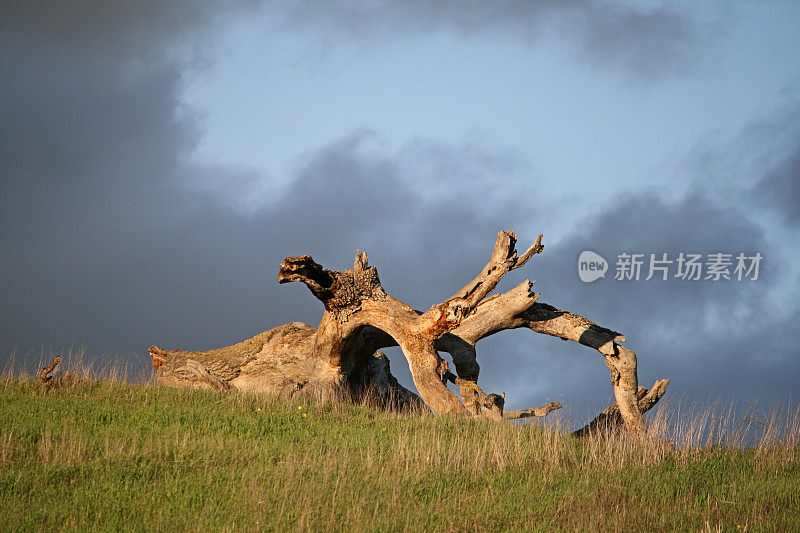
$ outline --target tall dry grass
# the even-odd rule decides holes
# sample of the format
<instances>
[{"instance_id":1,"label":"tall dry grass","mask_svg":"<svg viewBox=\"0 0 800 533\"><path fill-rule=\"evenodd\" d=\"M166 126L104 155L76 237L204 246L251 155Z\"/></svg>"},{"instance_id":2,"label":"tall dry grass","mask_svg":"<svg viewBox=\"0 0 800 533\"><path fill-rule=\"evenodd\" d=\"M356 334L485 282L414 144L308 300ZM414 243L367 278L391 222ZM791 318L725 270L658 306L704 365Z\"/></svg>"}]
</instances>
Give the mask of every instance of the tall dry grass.
<instances>
[{"instance_id":1,"label":"tall dry grass","mask_svg":"<svg viewBox=\"0 0 800 533\"><path fill-rule=\"evenodd\" d=\"M65 349L57 350L51 347L40 346L21 353L18 347L13 347L5 361L0 369L0 378L5 380L35 376L42 368L46 366L56 357L60 357L61 361L56 369L57 374L70 376L83 380L104 380L116 382L135 383L145 383L154 381L153 375L148 365L140 364L144 361L132 361L131 357L127 357L117 354L89 355L85 347L81 346L71 346Z\"/></svg>"},{"instance_id":2,"label":"tall dry grass","mask_svg":"<svg viewBox=\"0 0 800 533\"><path fill-rule=\"evenodd\" d=\"M395 530L541 530L704 529L786 529L800 506L800 407L788 403L762 411L751 405L739 408L719 403L671 403L667 397L649 419L649 437L638 441L623 434L595 434L576 440L563 422L518 425L433 416L425 412L387 412L374 409L374 399L366 398L361 405L321 398L315 401L246 394L226 394L163 387L153 383L126 383L121 372L108 365L88 366L77 357L65 358L71 372L82 377L46 393L29 377L6 375L0 387L0 400L8 415L0 423L0 481L6 509L0 513L0 529L115 529L143 523L144 529Z\"/></svg>"}]
</instances>

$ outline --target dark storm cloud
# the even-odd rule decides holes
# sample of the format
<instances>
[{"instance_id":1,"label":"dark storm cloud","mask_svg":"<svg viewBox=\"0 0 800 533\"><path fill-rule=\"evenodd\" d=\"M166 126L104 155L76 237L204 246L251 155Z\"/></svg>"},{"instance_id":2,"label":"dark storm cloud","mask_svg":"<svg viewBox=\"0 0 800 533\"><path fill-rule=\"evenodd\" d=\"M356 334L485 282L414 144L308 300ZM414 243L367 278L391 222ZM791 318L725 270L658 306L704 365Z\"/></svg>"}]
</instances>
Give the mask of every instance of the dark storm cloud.
<instances>
[{"instance_id":1,"label":"dark storm cloud","mask_svg":"<svg viewBox=\"0 0 800 533\"><path fill-rule=\"evenodd\" d=\"M584 315L627 336L627 344L638 352L640 381L646 387L659 378L672 377L672 400L737 400L743 404L757 399L763 404L787 399L800 381L800 352L797 347L800 304L780 296L798 288L796 244L798 169L797 106L796 102L749 123L737 137L712 149L697 149L678 170L693 182L687 193L667 201L670 185L615 196L597 212L582 219L576 230L553 243L545 230L545 250L516 275L537 280L535 288L543 301ZM605 367L598 353L570 342L517 331L491 337L479 345L482 385L488 390L509 392L508 400L518 408L557 399L566 405L561 414L581 420L613 401ZM673 278L647 280L649 255L667 253L673 261L679 253L744 253L749 256L759 252L764 256L757 281L685 281ZM606 279L584 284L577 275L577 257L583 249L598 252L610 262ZM614 281L616 257L622 252L646 254L640 281ZM581 216L562 201L549 201L561 205L561 215L571 219Z\"/></svg>"},{"instance_id":2,"label":"dark storm cloud","mask_svg":"<svg viewBox=\"0 0 800 533\"><path fill-rule=\"evenodd\" d=\"M674 200L663 199L668 186L619 195L597 213L585 218L574 232L547 247L526 268L545 302L579 313L626 335L628 345L638 352L640 383L648 387L655 379L672 378L671 398L690 401L714 399L777 402L798 391L800 372L797 325L800 318L800 304L783 296L797 290L796 234L800 180L798 165L800 143L796 134L800 107L796 102L780 106L779 111L750 122L737 137L713 150L697 150L680 170L695 180L687 193ZM488 388L508 387L510 375L514 390L524 398L517 405L557 399L578 409L565 412L568 416L582 418L581 406L592 405L591 412L611 400L606 373L599 356L588 349L550 339L529 339L515 332L514 341L503 339L491 340L496 346L483 346L510 368L531 360L531 374L501 372L485 364L482 379ZM674 260L680 252L706 255L719 252L763 256L758 280L685 281L673 278L663 282L658 275L646 282L650 253ZM586 284L577 275L578 254L585 250L597 251L610 263L605 279ZM645 253L640 281L614 281L618 253Z\"/></svg>"},{"instance_id":3,"label":"dark storm cloud","mask_svg":"<svg viewBox=\"0 0 800 533\"><path fill-rule=\"evenodd\" d=\"M705 49L721 35L711 24L702 22L682 10L666 5L647 6L620 2L540 1L469 2L444 0L435 2L413 2L391 1L364 3L329 2L321 3L299 4L287 19L290 26L299 28L310 27L328 37L324 44L358 41L380 42L389 39L402 39L439 31L452 31L462 37L510 37L532 42L543 36L555 35L593 64L621 66L633 73L650 78L685 70L695 64Z\"/></svg>"},{"instance_id":4,"label":"dark storm cloud","mask_svg":"<svg viewBox=\"0 0 800 533\"><path fill-rule=\"evenodd\" d=\"M690 156L685 169L695 180L696 186L709 196L728 200L744 208L750 216L765 220L772 230L795 228L800 219L800 116L800 101L787 88L785 101L778 100L776 107L751 119L734 139L726 142L715 141L699 143Z\"/></svg>"},{"instance_id":5,"label":"dark storm cloud","mask_svg":"<svg viewBox=\"0 0 800 533\"><path fill-rule=\"evenodd\" d=\"M209 15L206 4L190 2L3 2L0 27L3 52L0 56L0 110L3 126L0 135L0 156L4 163L3 232L12 238L27 237L26 230L59 244L58 232L42 232L42 214L86 226L128 210L146 210L158 197L158 189L169 185L167 179L181 154L194 144L198 132L190 120L179 118L177 108L182 66L169 52L187 32L198 30ZM82 210L71 209L76 202L82 202ZM120 201L108 201L111 195Z\"/></svg>"},{"instance_id":6,"label":"dark storm cloud","mask_svg":"<svg viewBox=\"0 0 800 533\"><path fill-rule=\"evenodd\" d=\"M697 323L709 306L745 303L756 296L758 284L739 282L722 285L717 282L692 282L673 279L659 282L659 272L648 282L613 280L616 258L620 253L645 253L641 274L642 281L648 274L649 254L654 253L659 260L664 252L673 260L682 252L707 255L718 252L752 254L759 252L768 254L771 246L762 229L739 208L720 204L709 197L694 192L674 203L662 200L654 193L645 193L615 202L613 208L581 224L581 233L565 238L553 253L554 273L542 272L539 277L552 276L581 292L576 295L589 300L599 320L604 316L617 320L627 315L622 302L641 302L658 309L657 317L641 316L637 321L656 320L672 324L686 322L686 326ZM586 285L578 279L576 269L578 254L584 250L597 251L609 261L607 279ZM761 267L759 278L761 285L772 283L772 264L765 262ZM569 266L572 275L566 281L560 273ZM674 277L676 266L672 265Z\"/></svg>"},{"instance_id":7,"label":"dark storm cloud","mask_svg":"<svg viewBox=\"0 0 800 533\"><path fill-rule=\"evenodd\" d=\"M171 182L183 155L198 137L193 122L177 114L182 63L171 52L188 33L208 28L209 4L182 2L3 2L0 20L0 79L0 158L3 162L0 203L1 243L3 350L14 341L66 343L98 337L104 349L113 349L112 339L123 338L135 327L126 320L127 313L141 312L145 305L134 297L155 260L150 255L166 256L170 247L161 245L162 235L181 219L185 207Z\"/></svg>"},{"instance_id":8,"label":"dark storm cloud","mask_svg":"<svg viewBox=\"0 0 800 533\"><path fill-rule=\"evenodd\" d=\"M331 269L350 266L355 248L365 249L380 266L386 283L415 305L430 305L431 286L449 296L480 262L460 262L464 248L486 252L500 221L488 215L475 215L467 206L477 193L468 186L483 178L484 184L510 168L502 155L484 154L473 147L453 150L422 141L406 148L402 154L388 154L363 148L371 134L360 131L314 153L297 169L290 189L270 208L244 216L213 194L189 192L185 186L194 173L202 179L214 172L219 183L246 182L260 177L223 167L196 168L184 162L200 133L190 114L178 113L182 62L157 51L176 38L170 33L131 32L146 42L149 56L141 61L137 47L101 49L92 61L52 40L38 41L25 32L3 33L15 52L3 55L3 156L2 239L4 254L1 264L3 283L3 349L13 344L86 344L90 351L142 352L151 343L201 348L233 343L269 327L292 320L304 320L314 325L322 310L302 286L278 286L275 282L276 268L283 256L309 252ZM411 157L427 168L430 181L462 175L466 184L449 183L449 202L431 202L409 186L409 169L400 162ZM407 274L438 260L450 263L422 279ZM447 269L456 269L460 275L453 282ZM402 252L413 242L418 252ZM454 227L471 238L460 240ZM482 230L486 239L471 239Z\"/></svg>"},{"instance_id":9,"label":"dark storm cloud","mask_svg":"<svg viewBox=\"0 0 800 533\"><path fill-rule=\"evenodd\" d=\"M800 222L800 146L797 146L794 152L781 165L766 176L749 191L747 197L755 199L755 203L761 208L765 207L770 208L783 221L792 225L796 228Z\"/></svg>"},{"instance_id":10,"label":"dark storm cloud","mask_svg":"<svg viewBox=\"0 0 800 533\"><path fill-rule=\"evenodd\" d=\"M199 350L233 343L279 324L299 319L314 325L323 311L302 284L277 285L276 270L283 256L307 253L330 269L349 268L356 247L368 252L390 294L422 309L451 295L486 262L498 229L518 228L521 248L534 240L522 228L544 229L546 249L505 285L532 277L544 301L579 313L626 334L640 356L642 382L671 376L675 392L720 389L728 383L768 398L790 391L797 375L796 309L779 314L760 299L763 292L780 288L781 266L773 260L777 245L740 202L727 202L702 189L671 203L648 191L618 198L611 207L585 221L580 231L553 244L544 228L553 223L539 205L549 203L537 181L504 190L503 178L530 165L513 154L419 141L393 153L371 148L369 132L356 132L310 154L294 172L292 184L271 206L244 216L215 194L187 190L187 176L217 174L220 183L256 181L258 176L225 167L196 168L184 163L201 133L191 114L179 108L183 58L176 50L210 28L209 11L193 3L147 3L152 12L137 19L123 4L70 4L57 14L44 9L51 4L27 4L22 17L3 3L0 101L2 181L0 204L1 350L12 346L85 344L91 353L144 351L151 343ZM580 408L609 399L608 375L599 355L583 346L525 332L507 332L479 344L482 381L490 391L508 391L510 402L523 407L556 398ZM593 249L612 261L617 252L760 252L766 256L758 282L615 282L609 279L585 286L576 278L577 253ZM753 180L764 184L752 192L764 208L797 222L790 198L796 190L797 153ZM646 28L650 22L615 15L611 17L628 28ZM465 12L459 31L480 27L481 18ZM578 217L567 203L557 206L563 219ZM433 11L433 23L446 17ZM434 9L453 10L445 2Z\"/></svg>"},{"instance_id":11,"label":"dark storm cloud","mask_svg":"<svg viewBox=\"0 0 800 533\"><path fill-rule=\"evenodd\" d=\"M70 65L81 68L94 64L110 65L114 58L121 61L140 60L162 60L166 45L174 45L189 32L208 30L213 23L254 4L248 1L208 1L172 0L167 2L148 0L118 0L110 2L95 0L72 1L27 0L3 2L0 6L0 20L5 56L18 59L24 56L37 61L49 61L68 60Z\"/></svg>"},{"instance_id":12,"label":"dark storm cloud","mask_svg":"<svg viewBox=\"0 0 800 533\"><path fill-rule=\"evenodd\" d=\"M774 225L759 223L767 215L785 216L793 212L783 198L796 182L796 152L790 152L772 169L762 168L764 175L751 177L762 199L759 210L752 210L752 202L741 203L736 195L724 196L699 185L677 201L664 201L654 189L617 199L607 209L583 221L579 230L544 250L529 269L545 302L577 312L626 335L628 345L638 352L641 384L648 386L656 379L672 377L674 396L695 399L720 398L747 401L756 398L764 402L783 400L800 383L800 352L797 347L797 321L800 316L800 305L792 301L788 307L773 304L775 296L798 284L792 273L794 268ZM558 398L559 388L566 387L578 393L570 397L571 404L577 399L600 408L608 398L607 378L596 353L583 354L571 343L538 343L534 346L554 357L555 361L533 357L537 370L530 382L530 398ZM658 274L647 282L649 255L666 253L674 261L680 252L707 255L719 252L752 256L758 252L764 257L757 280L675 280L675 264L671 265L670 278L663 282ZM600 253L610 264L605 279L583 284L577 276L577 256L585 249ZM645 253L640 281L615 280L616 259L620 253ZM509 361L531 360L532 350L522 343L502 346ZM524 390L525 378L520 376L514 388ZM485 379L498 380L491 372Z\"/></svg>"},{"instance_id":13,"label":"dark storm cloud","mask_svg":"<svg viewBox=\"0 0 800 533\"><path fill-rule=\"evenodd\" d=\"M589 61L605 64L619 64L638 74L651 78L667 73L679 72L694 64L700 54L700 48L709 45L717 36L711 28L705 27L681 10L665 5L649 9L635 6L611 3L600 4L592 3L575 15L582 29L581 36L582 52Z\"/></svg>"}]
</instances>

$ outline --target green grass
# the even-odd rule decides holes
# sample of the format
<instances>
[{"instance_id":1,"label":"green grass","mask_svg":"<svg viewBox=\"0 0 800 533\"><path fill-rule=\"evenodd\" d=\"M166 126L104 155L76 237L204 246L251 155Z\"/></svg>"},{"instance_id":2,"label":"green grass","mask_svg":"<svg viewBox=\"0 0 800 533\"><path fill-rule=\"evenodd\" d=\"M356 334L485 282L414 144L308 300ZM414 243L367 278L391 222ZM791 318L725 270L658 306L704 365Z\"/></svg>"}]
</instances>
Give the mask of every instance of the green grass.
<instances>
[{"instance_id":1,"label":"green grass","mask_svg":"<svg viewBox=\"0 0 800 533\"><path fill-rule=\"evenodd\" d=\"M635 442L622 438L576 440L564 433L534 425L518 426L452 418L378 412L362 406L286 401L246 394L228 395L109 380L87 380L45 392L31 378L0 378L0 531L71 530L344 530L348 531L597 530L752 530L797 531L800 514L800 415L791 412L777 433L775 422L753 447L730 444L698 444L685 437L698 432L684 431L684 443L674 448L659 441Z\"/></svg>"}]
</instances>

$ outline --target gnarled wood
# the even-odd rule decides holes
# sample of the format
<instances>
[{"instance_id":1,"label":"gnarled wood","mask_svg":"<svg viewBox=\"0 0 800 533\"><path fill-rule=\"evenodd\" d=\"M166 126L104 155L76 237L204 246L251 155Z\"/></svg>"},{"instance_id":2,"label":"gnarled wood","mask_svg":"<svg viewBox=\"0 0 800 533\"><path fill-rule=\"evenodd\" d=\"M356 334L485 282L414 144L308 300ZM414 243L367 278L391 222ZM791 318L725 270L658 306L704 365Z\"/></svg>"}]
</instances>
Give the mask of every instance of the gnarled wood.
<instances>
[{"instance_id":1,"label":"gnarled wood","mask_svg":"<svg viewBox=\"0 0 800 533\"><path fill-rule=\"evenodd\" d=\"M50 364L40 370L37 375L37 379L40 385L44 387L47 391L54 383L54 379L51 374L59 364L61 361L61 356L56 356L50 363Z\"/></svg>"},{"instance_id":2,"label":"gnarled wood","mask_svg":"<svg viewBox=\"0 0 800 533\"><path fill-rule=\"evenodd\" d=\"M623 424L623 418L618 403L614 402L613 404L604 410L594 419L587 425L573 433L574 436L581 437L596 432L607 432L614 431ZM637 396L637 403L640 414L643 414L650 410L664 394L670 382L669 378L662 380L657 380L650 390L643 387L638 387Z\"/></svg>"},{"instance_id":3,"label":"gnarled wood","mask_svg":"<svg viewBox=\"0 0 800 533\"><path fill-rule=\"evenodd\" d=\"M543 249L541 235L520 257L515 250L516 235L511 231L500 231L487 265L448 300L435 304L425 312L417 311L386 293L374 266L369 266L366 253L357 250L352 270L334 271L323 268L308 255L285 258L278 272L278 283L303 282L326 309L317 329L301 323L289 323L227 348L195 352L149 348L160 382L219 390L250 390L291 396L295 394L359 398L366 395L384 405L398 407L421 405L420 398L397 383L389 369L388 359L378 350L391 346L400 346L422 401L436 414L472 415L502 420L542 416L562 406L558 402L519 411L504 411L505 396L483 392L477 384L480 368L477 361L476 342L505 329L523 328L583 344L599 351L610 369L616 401L612 417L620 419L631 434L640 435L646 431L641 413L657 402L667 385L650 395L645 409L638 395L636 353L618 344L626 340L621 334L594 324L584 317L538 302L539 294L532 292L533 282L526 280L504 294L490 295L505 274L525 264ZM439 352L451 354L455 368L454 375ZM449 380L460 387L460 399L445 386Z\"/></svg>"},{"instance_id":4,"label":"gnarled wood","mask_svg":"<svg viewBox=\"0 0 800 533\"><path fill-rule=\"evenodd\" d=\"M503 418L508 420L511 419L519 419L531 417L543 417L555 410L562 408L561 402L552 402L540 407L536 407L522 410L506 411L503 414Z\"/></svg>"}]
</instances>

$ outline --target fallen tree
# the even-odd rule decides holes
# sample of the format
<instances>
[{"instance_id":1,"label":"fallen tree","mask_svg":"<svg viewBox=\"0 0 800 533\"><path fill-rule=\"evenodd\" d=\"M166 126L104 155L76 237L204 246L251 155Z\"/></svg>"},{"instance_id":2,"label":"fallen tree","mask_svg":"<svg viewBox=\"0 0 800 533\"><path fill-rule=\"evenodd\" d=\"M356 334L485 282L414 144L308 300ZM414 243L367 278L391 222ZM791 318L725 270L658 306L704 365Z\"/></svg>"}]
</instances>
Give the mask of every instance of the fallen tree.
<instances>
[{"instance_id":1,"label":"fallen tree","mask_svg":"<svg viewBox=\"0 0 800 533\"><path fill-rule=\"evenodd\" d=\"M500 280L510 271L521 267L543 250L542 235L523 254L518 256L514 231L500 231L489 261L476 277L448 299L421 313L387 294L381 285L376 267L368 265L367 254L356 250L353 270L333 271L324 268L307 255L285 258L278 272L278 283L303 282L326 309L317 329L296 321L270 330L232 346L208 351L165 350L153 345L149 350L159 382L181 386L209 388L220 391L241 390L272 393L285 396L304 395L361 399L367 395L392 409L422 404L435 413L486 417L498 420L542 416L562 406L557 402L518 411L504 411L505 395L487 394L477 384L480 369L476 357L476 342L506 329L523 328L583 344L600 352L609 368L616 402L577 434L621 424L633 435L646 433L642 414L653 406L664 393L669 380L660 380L650 391L638 386L636 353L620 345L626 338L583 317L537 301L540 295L531 291L533 283L527 280L503 294L490 295ZM388 359L379 349L399 345L407 361L419 396L401 386L391 373ZM439 352L450 353L456 370L453 374ZM448 381L460 387L460 399L447 388Z\"/></svg>"}]
</instances>

